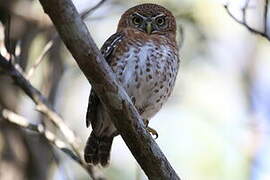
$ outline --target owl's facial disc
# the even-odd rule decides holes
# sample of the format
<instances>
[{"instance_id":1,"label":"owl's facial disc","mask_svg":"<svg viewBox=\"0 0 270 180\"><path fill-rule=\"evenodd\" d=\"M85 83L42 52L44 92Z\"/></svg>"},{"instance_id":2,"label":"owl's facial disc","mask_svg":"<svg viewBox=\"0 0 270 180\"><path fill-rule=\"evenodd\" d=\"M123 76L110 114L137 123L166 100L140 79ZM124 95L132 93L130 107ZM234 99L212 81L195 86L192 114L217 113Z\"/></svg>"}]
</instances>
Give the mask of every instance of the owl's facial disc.
<instances>
[{"instance_id":1,"label":"owl's facial disc","mask_svg":"<svg viewBox=\"0 0 270 180\"><path fill-rule=\"evenodd\" d=\"M164 28L166 24L165 19L165 15L162 13L154 16L148 15L148 16L140 14L136 12L132 16L132 22L135 27L141 31L142 31L150 35L158 31L162 30L162 28Z\"/></svg>"}]
</instances>

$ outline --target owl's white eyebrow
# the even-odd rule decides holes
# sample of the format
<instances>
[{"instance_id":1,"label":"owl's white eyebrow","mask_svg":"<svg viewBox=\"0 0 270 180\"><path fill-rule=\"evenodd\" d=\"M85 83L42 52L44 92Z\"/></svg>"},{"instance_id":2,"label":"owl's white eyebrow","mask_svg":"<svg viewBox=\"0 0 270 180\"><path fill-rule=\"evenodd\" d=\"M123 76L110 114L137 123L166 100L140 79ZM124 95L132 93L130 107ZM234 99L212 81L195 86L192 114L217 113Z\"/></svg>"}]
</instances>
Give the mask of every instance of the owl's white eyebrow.
<instances>
[{"instance_id":1,"label":"owl's white eyebrow","mask_svg":"<svg viewBox=\"0 0 270 180\"><path fill-rule=\"evenodd\" d=\"M136 15L142 18L142 19L146 19L146 17L142 15L137 12L136 11L133 15L135 14ZM160 14L159 14L151 18L155 19L159 17L165 16L166 15L162 13Z\"/></svg>"},{"instance_id":2,"label":"owl's white eyebrow","mask_svg":"<svg viewBox=\"0 0 270 180\"><path fill-rule=\"evenodd\" d=\"M136 12L132 15L134 15L135 14L143 19L147 18L146 17Z\"/></svg>"},{"instance_id":3,"label":"owl's white eyebrow","mask_svg":"<svg viewBox=\"0 0 270 180\"><path fill-rule=\"evenodd\" d=\"M160 14L159 14L153 17L155 19L159 17L165 16L166 15L162 13Z\"/></svg>"}]
</instances>

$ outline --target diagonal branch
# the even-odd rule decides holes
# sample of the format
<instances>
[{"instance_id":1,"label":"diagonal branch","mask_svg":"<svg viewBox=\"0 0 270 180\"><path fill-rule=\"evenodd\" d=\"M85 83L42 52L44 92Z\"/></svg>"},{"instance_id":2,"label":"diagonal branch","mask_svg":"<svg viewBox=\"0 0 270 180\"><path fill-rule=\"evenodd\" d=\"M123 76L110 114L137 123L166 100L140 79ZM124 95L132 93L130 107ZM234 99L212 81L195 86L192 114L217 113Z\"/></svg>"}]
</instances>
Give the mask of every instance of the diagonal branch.
<instances>
[{"instance_id":1,"label":"diagonal branch","mask_svg":"<svg viewBox=\"0 0 270 180\"><path fill-rule=\"evenodd\" d=\"M269 2L269 0L265 0L264 11L264 31L267 35L268 31L268 30L267 27L268 29L267 22L268 14L268 10L269 6L268 8Z\"/></svg>"},{"instance_id":2,"label":"diagonal branch","mask_svg":"<svg viewBox=\"0 0 270 180\"><path fill-rule=\"evenodd\" d=\"M179 25L178 28L179 39L178 42L178 50L180 53L181 48L182 49L184 42L184 30L182 25Z\"/></svg>"},{"instance_id":3,"label":"diagonal branch","mask_svg":"<svg viewBox=\"0 0 270 180\"><path fill-rule=\"evenodd\" d=\"M243 23L246 24L247 24L246 19L246 13L249 6L250 0L246 0L245 3L244 7L242 9L242 15Z\"/></svg>"},{"instance_id":4,"label":"diagonal branch","mask_svg":"<svg viewBox=\"0 0 270 180\"><path fill-rule=\"evenodd\" d=\"M54 36L51 40L47 42L43 49L41 53L35 61L33 66L31 67L26 76L27 79L29 80L32 76L37 68L40 64L44 58L48 53L53 46L54 42L57 37L55 34Z\"/></svg>"},{"instance_id":5,"label":"diagonal branch","mask_svg":"<svg viewBox=\"0 0 270 180\"><path fill-rule=\"evenodd\" d=\"M49 52L52 48L55 41L58 37L58 36L54 31L54 34L51 40L48 41L45 45L41 53L35 61L33 66L30 69L26 75L26 79L30 80L29 79L31 78L35 71L38 67L44 58ZM84 20L93 12L106 2L106 0L101 0L93 7L92 7L81 13L81 18Z\"/></svg>"},{"instance_id":6,"label":"diagonal branch","mask_svg":"<svg viewBox=\"0 0 270 180\"><path fill-rule=\"evenodd\" d=\"M37 110L43 114L55 124L59 129L64 136L68 143L72 148L78 158L80 158L84 166L83 166L87 171L89 174L93 179L98 179L94 176L96 172L93 170L93 166L86 165L81 154L78 140L73 131L67 126L62 118L54 111L52 109L46 98L36 89L32 86L28 80L26 80L24 76L7 60L0 54L0 66L14 81L34 102L36 105Z\"/></svg>"},{"instance_id":7,"label":"diagonal branch","mask_svg":"<svg viewBox=\"0 0 270 180\"><path fill-rule=\"evenodd\" d=\"M270 40L270 36L267 35L267 20L268 4L268 0L265 0L264 17L264 31L260 31L253 28L248 25L246 21L246 11L248 7L249 3L249 0L246 0L246 2L243 8L242 9L242 21L238 19L233 15L229 9L229 5L227 4L224 5L224 7L229 16L232 18L238 23L244 26L245 27L252 33L260 35L265 38L269 40Z\"/></svg>"},{"instance_id":8,"label":"diagonal branch","mask_svg":"<svg viewBox=\"0 0 270 180\"><path fill-rule=\"evenodd\" d=\"M100 0L95 6L81 13L81 17L82 19L86 19L86 18L90 13L99 8L102 4L106 2L106 0Z\"/></svg>"},{"instance_id":9,"label":"diagonal branch","mask_svg":"<svg viewBox=\"0 0 270 180\"><path fill-rule=\"evenodd\" d=\"M80 158L79 158L74 154L72 150L70 150L67 144L61 140L57 139L56 135L54 134L50 131L45 129L45 128L42 124L38 124L38 125L30 123L26 118L15 113L9 110L5 109L4 108L0 114L1 115L2 115L4 119L9 120L7 121L18 126L22 128L30 130L38 133L44 137L48 142L54 145L59 149L65 153L78 163L82 165L84 165L83 164Z\"/></svg>"},{"instance_id":10,"label":"diagonal branch","mask_svg":"<svg viewBox=\"0 0 270 180\"><path fill-rule=\"evenodd\" d=\"M2 115L5 120L22 128L27 129L31 131L33 131L44 137L49 143L53 145L72 159L79 164L85 169L88 171L90 170L88 165L84 163L84 161L73 152L69 147L69 145L65 142L57 138L57 136L53 133L45 128L42 124L38 124L38 125L30 123L26 118L11 111L6 109L3 109L1 113L0 111L0 116ZM104 175L96 174L94 173L96 172L92 172L92 178L95 180L104 180L106 179L102 176Z\"/></svg>"},{"instance_id":11,"label":"diagonal branch","mask_svg":"<svg viewBox=\"0 0 270 180\"><path fill-rule=\"evenodd\" d=\"M50 17L56 28L60 36L78 64L80 68L92 86L106 108L120 134L149 179L163 179L178 180L180 179L156 143L151 136L146 130L141 118L129 97L120 85L111 69L101 54L89 33L85 25L80 17L71 0L40 0L44 10Z\"/></svg>"},{"instance_id":12,"label":"diagonal branch","mask_svg":"<svg viewBox=\"0 0 270 180\"><path fill-rule=\"evenodd\" d=\"M68 127L60 116L52 110L51 106L47 100L38 90L34 88L28 80L26 80L24 76L8 61L0 54L0 65L13 79L18 86L33 100L36 105L37 110L49 118L60 130L76 152L78 156L79 153L78 149L79 146L77 140L74 133Z\"/></svg>"}]
</instances>

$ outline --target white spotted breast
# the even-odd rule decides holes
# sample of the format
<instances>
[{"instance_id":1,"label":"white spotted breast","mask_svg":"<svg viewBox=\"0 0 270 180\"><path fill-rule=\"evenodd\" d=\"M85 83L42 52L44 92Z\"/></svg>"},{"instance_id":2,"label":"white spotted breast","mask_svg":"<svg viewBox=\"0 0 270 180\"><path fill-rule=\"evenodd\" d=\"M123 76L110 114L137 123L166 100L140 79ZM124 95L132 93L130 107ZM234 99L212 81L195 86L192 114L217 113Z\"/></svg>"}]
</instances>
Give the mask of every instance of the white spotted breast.
<instances>
[{"instance_id":1,"label":"white spotted breast","mask_svg":"<svg viewBox=\"0 0 270 180\"><path fill-rule=\"evenodd\" d=\"M170 44L162 43L158 44L151 40L149 40L143 43L142 41L131 40L126 42L123 39L122 49L116 50L112 58L112 62L111 66L117 77L120 82L134 102L136 107L143 118L148 119L155 115L159 111L162 106L167 100L170 95L174 85L178 69L179 64L179 60L177 54Z\"/></svg>"}]
</instances>

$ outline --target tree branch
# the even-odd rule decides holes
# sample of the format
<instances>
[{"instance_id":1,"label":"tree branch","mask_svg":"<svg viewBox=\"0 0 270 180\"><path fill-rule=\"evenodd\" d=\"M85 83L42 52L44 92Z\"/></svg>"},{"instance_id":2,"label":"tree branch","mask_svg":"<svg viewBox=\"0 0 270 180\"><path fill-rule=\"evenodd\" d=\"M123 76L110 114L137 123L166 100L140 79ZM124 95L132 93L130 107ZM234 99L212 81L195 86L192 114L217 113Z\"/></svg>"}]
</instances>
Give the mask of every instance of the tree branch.
<instances>
[{"instance_id":1,"label":"tree branch","mask_svg":"<svg viewBox=\"0 0 270 180\"><path fill-rule=\"evenodd\" d=\"M264 11L264 31L266 35L268 30L267 27L268 27L267 25L268 11L269 6L268 8L269 0L265 0Z\"/></svg>"},{"instance_id":2,"label":"tree branch","mask_svg":"<svg viewBox=\"0 0 270 180\"><path fill-rule=\"evenodd\" d=\"M246 24L247 24L246 19L246 13L247 9L249 6L249 4L250 0L246 0L245 3L244 7L242 9L242 15L243 23Z\"/></svg>"},{"instance_id":3,"label":"tree branch","mask_svg":"<svg viewBox=\"0 0 270 180\"><path fill-rule=\"evenodd\" d=\"M54 145L59 149L65 153L78 163L82 165L84 165L83 164L80 158L79 158L74 154L72 150L69 149L67 144L63 141L57 138L55 134L54 134L50 131L45 129L45 128L42 124L38 124L38 125L30 123L26 118L15 113L9 110L5 109L3 109L1 113L4 119L11 123L16 125L22 128L30 130L38 133L44 137L48 142Z\"/></svg>"},{"instance_id":4,"label":"tree branch","mask_svg":"<svg viewBox=\"0 0 270 180\"><path fill-rule=\"evenodd\" d=\"M246 0L246 2L243 8L242 9L242 21L238 19L233 15L229 9L229 5L227 4L224 5L224 7L226 11L229 15L231 17L238 23L242 25L248 29L251 33L258 34L267 39L270 40L270 36L267 35L267 20L268 4L268 0L265 0L264 17L264 31L262 31L262 32L251 27L247 24L246 19L246 11L248 7L249 3L249 0Z\"/></svg>"},{"instance_id":5,"label":"tree branch","mask_svg":"<svg viewBox=\"0 0 270 180\"><path fill-rule=\"evenodd\" d=\"M80 148L78 140L73 131L67 126L62 118L55 112L50 108L50 105L45 97L36 89L31 85L29 81L25 79L25 78L14 66L11 62L7 60L0 54L0 65L3 69L15 82L36 104L36 109L43 114L54 123L54 124L61 132L64 136L68 143L72 148L78 158L80 159L82 167L86 169L89 174L94 180L97 179L101 179L95 177L96 172L93 170L93 166L87 165L84 161L80 151Z\"/></svg>"},{"instance_id":6,"label":"tree branch","mask_svg":"<svg viewBox=\"0 0 270 180\"><path fill-rule=\"evenodd\" d=\"M33 100L36 105L37 110L43 114L51 120L60 130L67 140L71 145L75 151L78 151L78 146L79 146L75 136L73 132L67 126L60 116L52 110L51 106L47 100L38 90L34 88L31 84L15 67L0 54L0 65L13 79L18 86L23 89L24 92ZM77 152L77 155L81 153Z\"/></svg>"},{"instance_id":7,"label":"tree branch","mask_svg":"<svg viewBox=\"0 0 270 180\"><path fill-rule=\"evenodd\" d=\"M114 74L109 66L101 54L80 17L71 0L40 0L41 3L45 11L50 17L54 24L60 36L78 64L80 68L93 87L109 114L122 137L132 153L150 180L151 179L165 179L176 180L180 179L175 172L168 161L151 136L146 130L141 118L131 101L129 97L116 79Z\"/></svg>"},{"instance_id":8,"label":"tree branch","mask_svg":"<svg viewBox=\"0 0 270 180\"><path fill-rule=\"evenodd\" d=\"M58 36L55 32L51 40L48 41L45 45L41 53L38 57L34 62L34 64L26 74L26 79L29 80L31 78L35 71L38 67L46 55L52 48L55 41L58 37ZM86 19L88 15L97 9L107 1L105 0L100 0L95 6L88 9L81 13L81 17L84 21Z\"/></svg>"},{"instance_id":9,"label":"tree branch","mask_svg":"<svg viewBox=\"0 0 270 180\"><path fill-rule=\"evenodd\" d=\"M99 8L102 4L106 2L106 0L100 0L95 6L81 13L81 18L84 19L92 12Z\"/></svg>"},{"instance_id":10,"label":"tree branch","mask_svg":"<svg viewBox=\"0 0 270 180\"><path fill-rule=\"evenodd\" d=\"M182 25L179 25L178 28L179 39L178 42L178 51L179 53L182 48L184 43L184 30Z\"/></svg>"},{"instance_id":11,"label":"tree branch","mask_svg":"<svg viewBox=\"0 0 270 180\"><path fill-rule=\"evenodd\" d=\"M22 128L30 130L35 132L44 137L49 143L53 145L72 159L79 164L85 169L88 171L91 170L91 175L94 180L105 180L105 179L102 174L97 174L92 170L94 169L89 169L89 166L79 157L75 154L73 152L70 148L69 150L69 145L67 144L63 141L57 138L57 136L53 133L45 128L42 124L38 124L38 125L30 123L26 118L6 109L3 109L1 113L4 119L11 123L16 125Z\"/></svg>"},{"instance_id":12,"label":"tree branch","mask_svg":"<svg viewBox=\"0 0 270 180\"><path fill-rule=\"evenodd\" d=\"M54 43L54 42L57 37L55 34L54 37L46 43L46 44L43 49L41 53L35 61L33 66L30 69L26 75L26 78L29 80L32 76L37 68L40 64L46 55L52 47Z\"/></svg>"}]
</instances>

